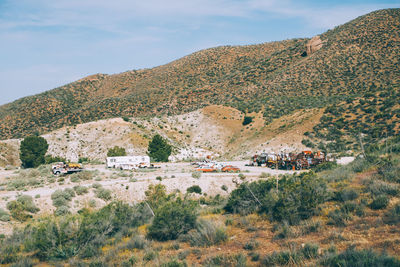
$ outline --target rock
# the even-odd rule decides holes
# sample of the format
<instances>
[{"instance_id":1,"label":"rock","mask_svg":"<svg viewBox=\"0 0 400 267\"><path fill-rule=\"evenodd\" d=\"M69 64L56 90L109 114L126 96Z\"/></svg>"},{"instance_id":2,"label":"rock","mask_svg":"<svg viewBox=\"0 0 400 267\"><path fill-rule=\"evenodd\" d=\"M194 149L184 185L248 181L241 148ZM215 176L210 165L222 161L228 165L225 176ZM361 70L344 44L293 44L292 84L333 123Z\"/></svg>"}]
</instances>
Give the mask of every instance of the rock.
<instances>
[{"instance_id":1,"label":"rock","mask_svg":"<svg viewBox=\"0 0 400 267\"><path fill-rule=\"evenodd\" d=\"M315 36L307 43L306 47L306 51L307 55L310 55L315 52L319 50L323 45L323 43L319 35Z\"/></svg>"}]
</instances>

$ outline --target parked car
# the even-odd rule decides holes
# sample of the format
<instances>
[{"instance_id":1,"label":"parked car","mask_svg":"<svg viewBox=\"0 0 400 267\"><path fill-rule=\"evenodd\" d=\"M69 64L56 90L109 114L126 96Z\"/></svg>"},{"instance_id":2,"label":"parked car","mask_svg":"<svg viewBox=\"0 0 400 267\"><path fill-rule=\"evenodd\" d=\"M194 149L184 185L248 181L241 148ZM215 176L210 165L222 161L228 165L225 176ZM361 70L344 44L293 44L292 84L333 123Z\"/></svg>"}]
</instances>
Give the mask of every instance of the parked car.
<instances>
[{"instance_id":1,"label":"parked car","mask_svg":"<svg viewBox=\"0 0 400 267\"><path fill-rule=\"evenodd\" d=\"M201 166L198 168L196 168L196 171L203 172L214 172L218 170L213 166Z\"/></svg>"},{"instance_id":2,"label":"parked car","mask_svg":"<svg viewBox=\"0 0 400 267\"><path fill-rule=\"evenodd\" d=\"M240 168L236 167L237 166L228 165L226 166L225 166L220 170L223 172L240 172Z\"/></svg>"}]
</instances>

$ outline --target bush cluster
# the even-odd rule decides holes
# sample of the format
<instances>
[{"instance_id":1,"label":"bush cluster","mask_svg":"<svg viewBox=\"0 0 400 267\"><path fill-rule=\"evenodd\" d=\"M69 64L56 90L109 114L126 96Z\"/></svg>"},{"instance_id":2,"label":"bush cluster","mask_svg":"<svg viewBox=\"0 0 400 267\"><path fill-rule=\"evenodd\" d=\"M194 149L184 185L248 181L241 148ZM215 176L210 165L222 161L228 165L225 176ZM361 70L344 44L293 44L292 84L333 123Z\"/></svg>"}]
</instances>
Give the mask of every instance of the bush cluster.
<instances>
[{"instance_id":1,"label":"bush cluster","mask_svg":"<svg viewBox=\"0 0 400 267\"><path fill-rule=\"evenodd\" d=\"M27 195L23 195L18 197L16 198L18 199L8 202L7 204L7 208L10 212L11 216L15 219L22 222L27 220L28 219L33 217L30 213L35 213L39 211L39 208L37 208L33 201L32 197Z\"/></svg>"},{"instance_id":2,"label":"bush cluster","mask_svg":"<svg viewBox=\"0 0 400 267\"><path fill-rule=\"evenodd\" d=\"M227 204L224 208L227 212L245 214L255 212L268 215L272 220L279 221L287 221L291 224L296 224L301 220L306 219L313 215L317 211L318 205L326 201L328 197L326 183L321 179L312 173L302 173L304 174L289 176L284 176L279 179L278 186L278 192L276 192L276 179L271 179L249 183L243 183L230 194Z\"/></svg>"}]
</instances>

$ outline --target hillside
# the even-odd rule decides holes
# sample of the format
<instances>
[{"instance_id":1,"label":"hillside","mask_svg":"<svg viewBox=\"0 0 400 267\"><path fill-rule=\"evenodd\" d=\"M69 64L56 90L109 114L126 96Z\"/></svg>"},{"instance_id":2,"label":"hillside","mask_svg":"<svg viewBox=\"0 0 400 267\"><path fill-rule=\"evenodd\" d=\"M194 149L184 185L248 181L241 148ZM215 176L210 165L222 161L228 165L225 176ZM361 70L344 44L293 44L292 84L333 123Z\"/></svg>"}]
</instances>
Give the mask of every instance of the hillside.
<instances>
[{"instance_id":1,"label":"hillside","mask_svg":"<svg viewBox=\"0 0 400 267\"><path fill-rule=\"evenodd\" d=\"M109 148L116 146L124 147L129 155L143 154L147 152L148 143L153 135L157 133L168 139L173 146L173 160L190 160L196 158L202 158L208 155L215 155L222 159L248 159L255 153L265 151L299 151L305 148L301 143L304 133L313 129L318 124L318 118L322 116L323 110L318 109L308 110L300 110L292 114L277 119L266 128L265 121L261 113L255 113L247 114L254 117L253 122L246 126L242 125L243 115L238 109L222 106L212 105L195 111L178 115L147 118L118 118L108 119L71 126L66 126L43 135L49 145L48 154L65 158L75 163L81 158L87 158L92 161L104 161ZM19 139L0 141L0 167L13 166L19 166Z\"/></svg>"},{"instance_id":2,"label":"hillside","mask_svg":"<svg viewBox=\"0 0 400 267\"><path fill-rule=\"evenodd\" d=\"M310 39L295 39L248 46L227 46L208 49L200 51L165 65L151 69L135 70L113 75L97 74L35 96L26 97L0 107L0 139L18 138L35 133L43 134L55 129L101 119L126 116L135 117L183 114L213 104L235 107L243 112L262 112L266 126L274 119L301 109L320 108L335 104L356 101L366 93L379 94L390 89L394 92L394 96L398 97L400 78L398 71L400 44L399 40L400 16L400 9L389 9L373 12L328 31L320 36L322 47L309 46ZM390 121L396 125L399 125L399 116L395 107ZM398 126L387 134L393 135L398 133Z\"/></svg>"}]
</instances>

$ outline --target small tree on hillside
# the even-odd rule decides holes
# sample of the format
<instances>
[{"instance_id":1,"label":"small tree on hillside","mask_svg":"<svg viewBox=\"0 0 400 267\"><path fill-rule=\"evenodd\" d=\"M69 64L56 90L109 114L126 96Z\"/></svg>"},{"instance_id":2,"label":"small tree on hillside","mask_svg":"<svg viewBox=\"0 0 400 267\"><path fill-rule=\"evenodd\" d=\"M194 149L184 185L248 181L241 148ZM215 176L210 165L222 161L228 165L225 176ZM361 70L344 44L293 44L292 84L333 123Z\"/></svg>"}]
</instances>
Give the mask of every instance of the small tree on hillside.
<instances>
[{"instance_id":1,"label":"small tree on hillside","mask_svg":"<svg viewBox=\"0 0 400 267\"><path fill-rule=\"evenodd\" d=\"M109 149L107 153L107 156L110 157L121 156L125 156L127 155L125 150L126 149L118 146L114 146L114 147Z\"/></svg>"},{"instance_id":2,"label":"small tree on hillside","mask_svg":"<svg viewBox=\"0 0 400 267\"><path fill-rule=\"evenodd\" d=\"M168 161L168 157L171 155L172 149L165 139L164 139L158 134L153 137L153 138L148 147L148 152L149 156L157 162L166 162Z\"/></svg>"},{"instance_id":3,"label":"small tree on hillside","mask_svg":"<svg viewBox=\"0 0 400 267\"><path fill-rule=\"evenodd\" d=\"M43 137L37 136L29 136L24 139L21 143L20 148L20 159L22 163L22 168L34 168L40 165L45 163L45 155L47 151L48 147L47 141Z\"/></svg>"}]
</instances>

